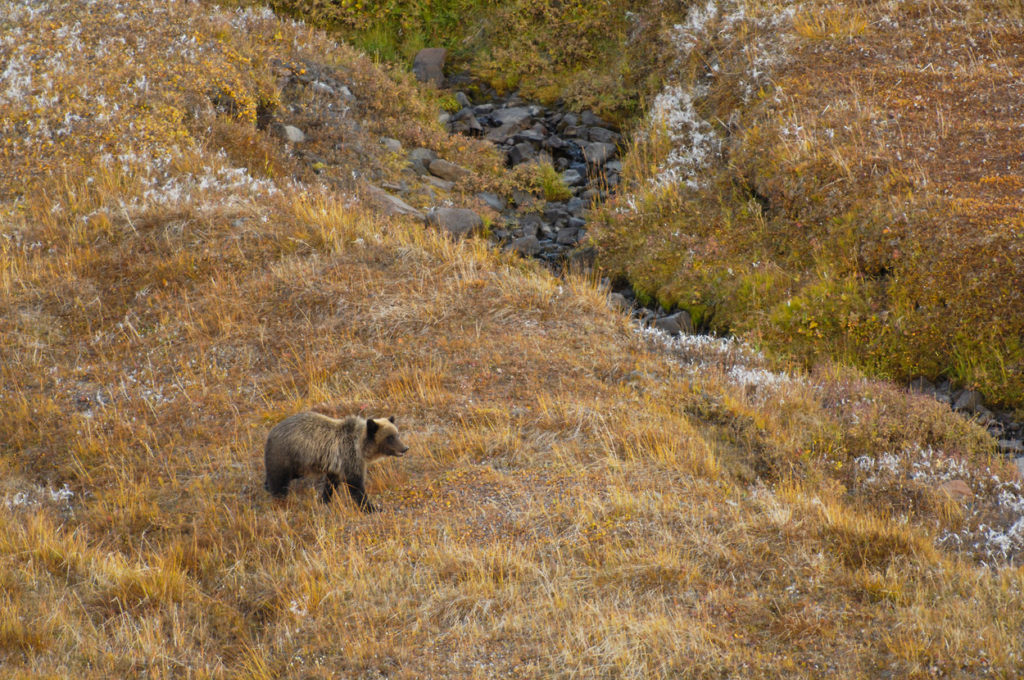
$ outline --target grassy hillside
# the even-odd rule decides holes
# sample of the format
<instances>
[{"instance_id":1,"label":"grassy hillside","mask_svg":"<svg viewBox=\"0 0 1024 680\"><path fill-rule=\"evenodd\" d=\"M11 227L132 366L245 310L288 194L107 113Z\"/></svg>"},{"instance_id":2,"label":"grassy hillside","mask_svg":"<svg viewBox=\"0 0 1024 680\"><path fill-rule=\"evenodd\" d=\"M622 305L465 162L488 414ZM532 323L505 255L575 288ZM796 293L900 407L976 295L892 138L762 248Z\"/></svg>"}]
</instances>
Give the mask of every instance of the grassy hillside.
<instances>
[{"instance_id":1,"label":"grassy hillside","mask_svg":"<svg viewBox=\"0 0 1024 680\"><path fill-rule=\"evenodd\" d=\"M494 254L480 241L453 242L409 219L383 217L361 200L365 184L400 180L399 161L376 142L381 134L428 146L472 168L480 184L501 183L495 158L483 144L446 138L414 86L318 32L257 10L227 11L185 1L133 3L23 0L0 9L0 102L4 143L0 173L0 665L8 677L779 677L1015 677L1024 665L1020 632L1024 501L1012 470L989 456L992 440L936 403L827 365L806 376L778 374L753 349L736 343L638 333L586 277L555 278L534 264ZM261 446L273 422L310 406L334 414L396 415L410 454L371 473L370 494L386 512L364 517L345 499L323 508L308 487L277 503L262 490ZM278 125L303 128L307 142L285 143Z\"/></svg>"},{"instance_id":2,"label":"grassy hillside","mask_svg":"<svg viewBox=\"0 0 1024 680\"><path fill-rule=\"evenodd\" d=\"M1019 2L885 3L767 3L756 6L727 1L693 5L673 37L677 59L653 105L628 164L633 188L606 217L606 228L598 237L607 267L633 280L648 297L690 309L710 327L738 331L755 342L811 362L827 355L901 381L920 375L980 388L991 400L1019 408L1024 401L1024 292L1020 112L1020 75L1024 67L1021 34L1024 19Z\"/></svg>"}]
</instances>

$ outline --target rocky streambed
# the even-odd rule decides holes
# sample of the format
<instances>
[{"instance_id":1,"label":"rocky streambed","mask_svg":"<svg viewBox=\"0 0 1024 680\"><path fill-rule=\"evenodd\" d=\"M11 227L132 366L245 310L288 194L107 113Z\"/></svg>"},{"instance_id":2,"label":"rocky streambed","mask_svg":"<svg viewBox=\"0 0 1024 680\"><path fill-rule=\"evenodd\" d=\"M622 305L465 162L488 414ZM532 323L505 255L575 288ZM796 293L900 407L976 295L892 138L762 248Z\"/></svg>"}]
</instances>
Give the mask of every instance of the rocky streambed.
<instances>
[{"instance_id":1,"label":"rocky streambed","mask_svg":"<svg viewBox=\"0 0 1024 680\"><path fill-rule=\"evenodd\" d=\"M475 196L500 216L491 225L488 235L496 247L543 261L559 274L572 264L585 269L593 265L595 251L589 242L589 221L593 209L620 186L622 169L621 155L623 136L620 130L591 111L572 111L560 103L550 106L524 100L516 94L501 95L477 83L444 78L438 64L424 66L419 57L414 69L420 79L441 87L447 84L458 109L440 113L440 121L453 133L486 139L502 151L509 169L528 164L547 169L554 186L544 192L513 191L511 197L482 192ZM988 408L979 392L954 388L948 381L933 383L920 377L909 385L910 390L931 396L987 429L1003 455L1014 459L1024 475L1024 424L1014 419L1011 413ZM695 327L686 310L670 310L640 304L629 283L608 281L611 304L630 314L643 327L653 327L671 335L706 331ZM425 215L383 191L381 197L395 212L418 214L429 224L459 235L482 231L483 219L469 208L437 207ZM411 168L422 182L447 192L467 171L427 150L418 148L406 154ZM438 52L427 50L433 60L444 56ZM386 145L401 145L395 140L382 140ZM460 86L475 93L472 98Z\"/></svg>"}]
</instances>

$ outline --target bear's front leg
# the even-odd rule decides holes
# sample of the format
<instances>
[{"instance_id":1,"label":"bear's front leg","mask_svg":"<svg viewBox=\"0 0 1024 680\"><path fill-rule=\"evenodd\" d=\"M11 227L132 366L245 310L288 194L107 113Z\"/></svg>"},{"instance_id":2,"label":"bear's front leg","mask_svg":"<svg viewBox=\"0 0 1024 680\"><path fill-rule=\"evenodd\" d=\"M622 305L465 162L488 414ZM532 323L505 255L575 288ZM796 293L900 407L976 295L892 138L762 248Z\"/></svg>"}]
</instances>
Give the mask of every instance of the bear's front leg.
<instances>
[{"instance_id":1,"label":"bear's front leg","mask_svg":"<svg viewBox=\"0 0 1024 680\"><path fill-rule=\"evenodd\" d=\"M327 473L321 495L321 501L326 504L331 501L334 493L341 481L340 476L336 474Z\"/></svg>"},{"instance_id":2,"label":"bear's front leg","mask_svg":"<svg viewBox=\"0 0 1024 680\"><path fill-rule=\"evenodd\" d=\"M365 490L363 477L360 475L351 475L346 481L350 494L362 512L370 513L379 512L379 509L369 501Z\"/></svg>"}]
</instances>

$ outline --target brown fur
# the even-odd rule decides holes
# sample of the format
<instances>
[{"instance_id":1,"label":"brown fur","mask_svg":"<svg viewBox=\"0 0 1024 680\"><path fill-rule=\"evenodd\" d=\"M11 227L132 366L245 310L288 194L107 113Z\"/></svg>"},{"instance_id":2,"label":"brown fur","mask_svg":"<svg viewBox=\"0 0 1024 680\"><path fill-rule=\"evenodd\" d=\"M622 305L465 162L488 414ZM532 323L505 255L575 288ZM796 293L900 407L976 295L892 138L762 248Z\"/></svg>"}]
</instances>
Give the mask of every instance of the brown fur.
<instances>
[{"instance_id":1,"label":"brown fur","mask_svg":"<svg viewBox=\"0 0 1024 680\"><path fill-rule=\"evenodd\" d=\"M344 481L356 503L367 513L378 510L366 497L364 482L367 464L385 456L400 456L408 449L399 438L393 419L365 419L355 416L338 419L312 412L304 412L286 418L271 430L265 446L266 488L275 497L286 497L290 481L311 474L318 474L326 476L321 498L325 503L330 501L337 486Z\"/></svg>"}]
</instances>

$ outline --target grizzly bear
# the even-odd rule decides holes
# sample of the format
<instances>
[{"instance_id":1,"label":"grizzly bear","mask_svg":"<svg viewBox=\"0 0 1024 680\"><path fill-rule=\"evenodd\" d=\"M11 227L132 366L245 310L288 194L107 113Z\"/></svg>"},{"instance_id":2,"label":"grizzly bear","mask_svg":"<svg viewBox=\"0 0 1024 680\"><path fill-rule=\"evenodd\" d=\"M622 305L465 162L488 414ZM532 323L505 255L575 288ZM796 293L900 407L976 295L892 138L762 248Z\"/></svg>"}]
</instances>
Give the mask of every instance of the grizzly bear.
<instances>
[{"instance_id":1,"label":"grizzly bear","mask_svg":"<svg viewBox=\"0 0 1024 680\"><path fill-rule=\"evenodd\" d=\"M329 503L340 482L344 481L351 496L363 512L377 512L378 508L368 500L364 484L366 464L386 456L401 456L409 449L399 438L393 415L387 419L366 419L356 416L337 419L313 412L303 412L291 416L277 424L270 432L265 447L266 488L274 497L285 497L291 480L313 473L325 475L321 497L322 502Z\"/></svg>"}]
</instances>

